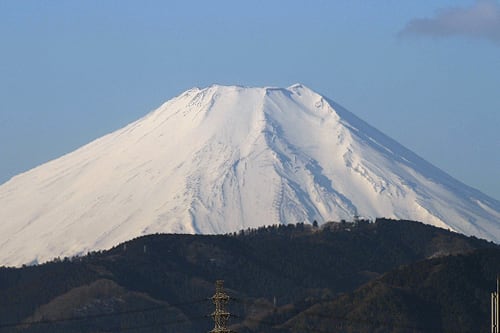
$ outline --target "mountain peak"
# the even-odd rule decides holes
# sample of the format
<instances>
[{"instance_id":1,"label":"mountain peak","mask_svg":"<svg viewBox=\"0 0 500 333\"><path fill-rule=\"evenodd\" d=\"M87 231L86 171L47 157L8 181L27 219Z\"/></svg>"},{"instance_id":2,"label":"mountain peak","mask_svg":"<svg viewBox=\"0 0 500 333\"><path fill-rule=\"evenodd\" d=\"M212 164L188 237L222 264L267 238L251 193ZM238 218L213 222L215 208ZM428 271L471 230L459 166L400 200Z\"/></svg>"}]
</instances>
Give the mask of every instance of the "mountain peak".
<instances>
[{"instance_id":1,"label":"mountain peak","mask_svg":"<svg viewBox=\"0 0 500 333\"><path fill-rule=\"evenodd\" d=\"M307 90L311 91L313 90L304 85L300 83L296 83L292 85L287 88L289 90Z\"/></svg>"},{"instance_id":2,"label":"mountain peak","mask_svg":"<svg viewBox=\"0 0 500 333\"><path fill-rule=\"evenodd\" d=\"M286 88L226 86L216 85L205 88L193 88L170 100L148 115L73 152L29 171L0 186L0 262L15 265L36 261L45 261L57 256L67 256L110 247L137 236L159 232L192 233L225 233L268 224L352 219L356 215L416 220L470 235L474 235L496 241L500 240L500 203L454 179L381 133L336 103L300 84Z\"/></svg>"}]
</instances>

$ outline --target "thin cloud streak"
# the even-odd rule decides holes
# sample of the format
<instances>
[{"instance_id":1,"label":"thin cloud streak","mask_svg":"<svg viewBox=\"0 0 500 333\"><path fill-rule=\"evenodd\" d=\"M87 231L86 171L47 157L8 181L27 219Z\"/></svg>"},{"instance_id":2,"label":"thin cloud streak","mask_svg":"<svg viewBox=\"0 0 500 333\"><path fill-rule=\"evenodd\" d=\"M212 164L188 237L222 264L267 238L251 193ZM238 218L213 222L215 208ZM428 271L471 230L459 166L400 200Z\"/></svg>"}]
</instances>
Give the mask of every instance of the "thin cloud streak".
<instances>
[{"instance_id":1,"label":"thin cloud streak","mask_svg":"<svg viewBox=\"0 0 500 333\"><path fill-rule=\"evenodd\" d=\"M472 6L464 8L453 7L439 10L433 18L419 18L411 20L398 35L399 37L418 36L444 37L455 36L463 36L473 38L486 39L500 45L500 4L494 0L478 0Z\"/></svg>"}]
</instances>

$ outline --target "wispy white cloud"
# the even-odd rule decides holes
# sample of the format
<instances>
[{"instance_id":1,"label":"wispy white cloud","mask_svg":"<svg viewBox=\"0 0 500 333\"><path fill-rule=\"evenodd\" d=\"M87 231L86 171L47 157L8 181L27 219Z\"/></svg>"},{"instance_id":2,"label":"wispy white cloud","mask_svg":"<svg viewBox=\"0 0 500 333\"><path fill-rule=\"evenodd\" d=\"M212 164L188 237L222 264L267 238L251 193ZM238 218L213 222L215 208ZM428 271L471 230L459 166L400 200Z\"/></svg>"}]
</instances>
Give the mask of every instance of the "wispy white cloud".
<instances>
[{"instance_id":1,"label":"wispy white cloud","mask_svg":"<svg viewBox=\"0 0 500 333\"><path fill-rule=\"evenodd\" d=\"M438 10L434 17L428 18L419 18L411 20L399 33L401 37L416 35L439 37L458 36L463 36L486 39L500 45L500 4L495 0L477 0L472 6L463 8L455 7Z\"/></svg>"}]
</instances>

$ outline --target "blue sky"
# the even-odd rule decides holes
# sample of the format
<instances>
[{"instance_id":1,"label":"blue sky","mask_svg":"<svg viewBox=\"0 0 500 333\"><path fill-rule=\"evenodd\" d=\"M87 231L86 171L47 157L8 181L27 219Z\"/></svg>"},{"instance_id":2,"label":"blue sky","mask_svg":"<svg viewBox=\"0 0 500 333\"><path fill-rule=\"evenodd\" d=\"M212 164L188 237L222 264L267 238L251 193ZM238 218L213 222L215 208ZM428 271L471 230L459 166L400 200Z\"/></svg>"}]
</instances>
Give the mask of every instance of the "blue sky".
<instances>
[{"instance_id":1,"label":"blue sky","mask_svg":"<svg viewBox=\"0 0 500 333\"><path fill-rule=\"evenodd\" d=\"M194 86L204 87L213 83L255 86L286 86L300 82L338 102L360 117L461 181L500 200L500 4L497 0L409 1L373 1L369 0L309 1L162 1L92 0L78 1L0 0L0 184L19 173L71 151L144 115L165 101Z\"/></svg>"}]
</instances>

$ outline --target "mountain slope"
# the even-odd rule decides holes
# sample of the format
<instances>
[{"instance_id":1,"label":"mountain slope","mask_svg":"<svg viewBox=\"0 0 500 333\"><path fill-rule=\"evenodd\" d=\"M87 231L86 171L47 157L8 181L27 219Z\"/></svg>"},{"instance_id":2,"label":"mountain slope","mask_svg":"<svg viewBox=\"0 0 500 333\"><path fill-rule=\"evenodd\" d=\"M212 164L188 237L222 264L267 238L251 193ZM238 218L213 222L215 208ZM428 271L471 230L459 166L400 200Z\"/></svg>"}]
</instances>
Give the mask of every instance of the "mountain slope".
<instances>
[{"instance_id":1,"label":"mountain slope","mask_svg":"<svg viewBox=\"0 0 500 333\"><path fill-rule=\"evenodd\" d=\"M103 249L140 235L159 232L200 233L221 233L268 224L349 219L356 215L411 219L496 241L500 240L500 203L450 177L329 100L301 85L295 85L285 89L213 86L203 89L192 89L167 102L155 111L126 127L101 138L69 154L15 177L0 187L0 264L16 265L31 262L42 262L57 256L68 256L96 249Z\"/></svg>"}]
</instances>

